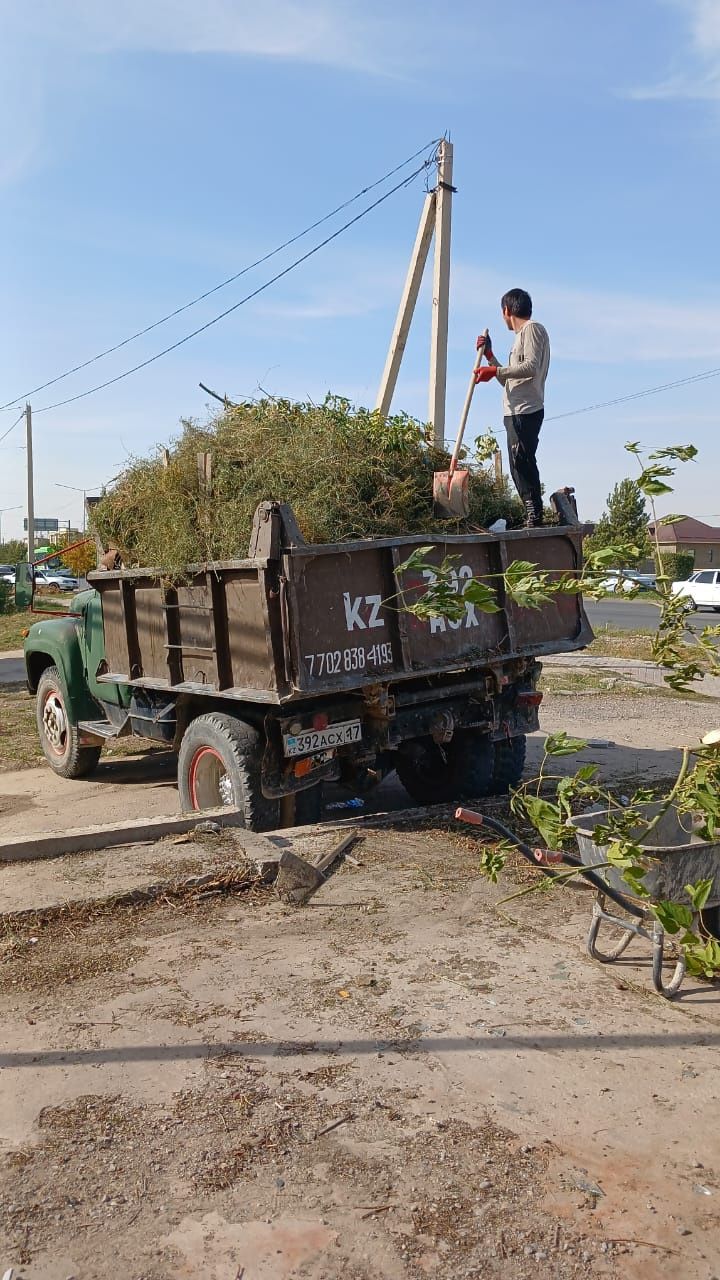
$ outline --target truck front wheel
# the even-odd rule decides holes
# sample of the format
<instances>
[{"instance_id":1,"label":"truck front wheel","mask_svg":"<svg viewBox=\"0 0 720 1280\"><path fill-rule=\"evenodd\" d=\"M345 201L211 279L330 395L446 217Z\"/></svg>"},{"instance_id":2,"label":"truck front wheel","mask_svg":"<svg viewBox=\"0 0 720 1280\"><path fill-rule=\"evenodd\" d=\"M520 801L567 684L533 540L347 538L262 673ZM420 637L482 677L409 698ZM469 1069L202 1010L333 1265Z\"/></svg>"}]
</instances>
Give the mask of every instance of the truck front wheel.
<instances>
[{"instance_id":1,"label":"truck front wheel","mask_svg":"<svg viewBox=\"0 0 720 1280\"><path fill-rule=\"evenodd\" d=\"M81 746L77 729L68 712L66 692L58 667L50 666L44 670L38 683L36 702L36 718L40 741L45 757L56 774L67 779L80 779L92 773L97 766L101 753L101 746Z\"/></svg>"},{"instance_id":2,"label":"truck front wheel","mask_svg":"<svg viewBox=\"0 0 720 1280\"><path fill-rule=\"evenodd\" d=\"M413 799L420 804L446 803L455 800L478 798L492 793L495 762L493 746L487 734L467 730L457 732L447 746L440 747L430 738L418 739L406 744L405 750L398 753L396 768L400 781Z\"/></svg>"}]
</instances>

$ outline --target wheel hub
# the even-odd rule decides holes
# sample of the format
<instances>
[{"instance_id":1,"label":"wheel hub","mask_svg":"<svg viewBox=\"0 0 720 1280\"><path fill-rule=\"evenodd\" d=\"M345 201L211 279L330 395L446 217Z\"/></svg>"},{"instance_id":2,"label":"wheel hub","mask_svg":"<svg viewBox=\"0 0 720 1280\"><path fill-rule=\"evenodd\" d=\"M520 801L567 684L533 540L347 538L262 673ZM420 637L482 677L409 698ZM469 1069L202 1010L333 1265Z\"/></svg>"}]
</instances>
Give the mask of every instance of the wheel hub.
<instances>
[{"instance_id":1,"label":"wheel hub","mask_svg":"<svg viewBox=\"0 0 720 1280\"><path fill-rule=\"evenodd\" d=\"M219 807L232 807L234 803L233 785L231 777L220 754L212 746L202 746L196 753L189 768L189 785L193 809L198 810L213 809Z\"/></svg>"},{"instance_id":2,"label":"wheel hub","mask_svg":"<svg viewBox=\"0 0 720 1280\"><path fill-rule=\"evenodd\" d=\"M45 703L43 710L43 726L46 737L51 746L58 752L63 751L67 727L67 722L63 704L57 694L50 694Z\"/></svg>"}]
</instances>

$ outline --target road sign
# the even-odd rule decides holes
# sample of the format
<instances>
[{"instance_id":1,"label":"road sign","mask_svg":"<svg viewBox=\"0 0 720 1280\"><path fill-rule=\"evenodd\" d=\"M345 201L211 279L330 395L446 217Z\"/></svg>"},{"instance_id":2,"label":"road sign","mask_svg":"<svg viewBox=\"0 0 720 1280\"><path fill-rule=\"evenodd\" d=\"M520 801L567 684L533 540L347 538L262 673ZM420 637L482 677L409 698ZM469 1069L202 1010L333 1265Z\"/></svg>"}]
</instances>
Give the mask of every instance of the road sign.
<instances>
[{"instance_id":1,"label":"road sign","mask_svg":"<svg viewBox=\"0 0 720 1280\"><path fill-rule=\"evenodd\" d=\"M35 532L58 532L59 528L59 520L56 518L41 518L35 517L34 522L34 526ZM24 520L24 530L27 531L28 525L28 521L26 517Z\"/></svg>"}]
</instances>

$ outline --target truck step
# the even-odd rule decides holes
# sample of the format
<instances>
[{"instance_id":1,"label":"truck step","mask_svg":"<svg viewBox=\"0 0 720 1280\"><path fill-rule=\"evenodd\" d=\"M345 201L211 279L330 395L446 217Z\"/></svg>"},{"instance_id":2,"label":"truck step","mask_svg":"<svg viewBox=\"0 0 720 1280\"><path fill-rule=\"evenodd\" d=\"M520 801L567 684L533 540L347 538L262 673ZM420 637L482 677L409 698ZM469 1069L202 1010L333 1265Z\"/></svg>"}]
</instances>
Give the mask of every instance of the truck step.
<instances>
[{"instance_id":1,"label":"truck step","mask_svg":"<svg viewBox=\"0 0 720 1280\"><path fill-rule=\"evenodd\" d=\"M129 717L119 726L113 724L107 720L83 721L78 722L78 729L81 735L86 735L101 739L108 740L129 735L130 731Z\"/></svg>"}]
</instances>

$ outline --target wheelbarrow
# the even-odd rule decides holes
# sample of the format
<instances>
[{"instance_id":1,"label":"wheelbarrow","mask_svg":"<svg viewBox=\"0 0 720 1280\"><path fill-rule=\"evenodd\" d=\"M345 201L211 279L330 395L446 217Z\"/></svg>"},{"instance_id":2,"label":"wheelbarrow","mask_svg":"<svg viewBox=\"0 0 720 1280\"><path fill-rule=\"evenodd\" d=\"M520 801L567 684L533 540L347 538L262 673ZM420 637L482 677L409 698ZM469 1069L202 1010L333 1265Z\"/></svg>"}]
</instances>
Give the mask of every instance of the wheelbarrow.
<instances>
[{"instance_id":1,"label":"wheelbarrow","mask_svg":"<svg viewBox=\"0 0 720 1280\"><path fill-rule=\"evenodd\" d=\"M676 949L674 973L667 984L663 979L666 944L665 930L649 909L646 900L631 896L619 870L606 866L608 847L595 842L595 831L622 813L621 809L599 808L568 820L575 830L580 856L530 846L502 823L471 810L460 808L455 813L456 820L487 828L512 843L523 856L547 876L553 877L558 864L575 868L596 890L586 947L591 958L603 964L615 963L636 937L643 938L652 945L651 973L654 991L669 1000L678 994L686 972L686 960L681 947ZM672 806L665 810L653 830L644 839L645 825L639 826L634 836L650 865L644 883L652 899L690 905L684 886L702 879L712 879L713 888L698 921L705 931L715 937L720 937L720 841L709 842L701 838L694 829L691 814L681 814ZM599 950L598 939L603 924L620 931L621 937L609 951ZM656 817L664 807L659 801L637 806L637 811L648 821ZM625 915L614 914L607 907L607 901L614 903Z\"/></svg>"}]
</instances>

